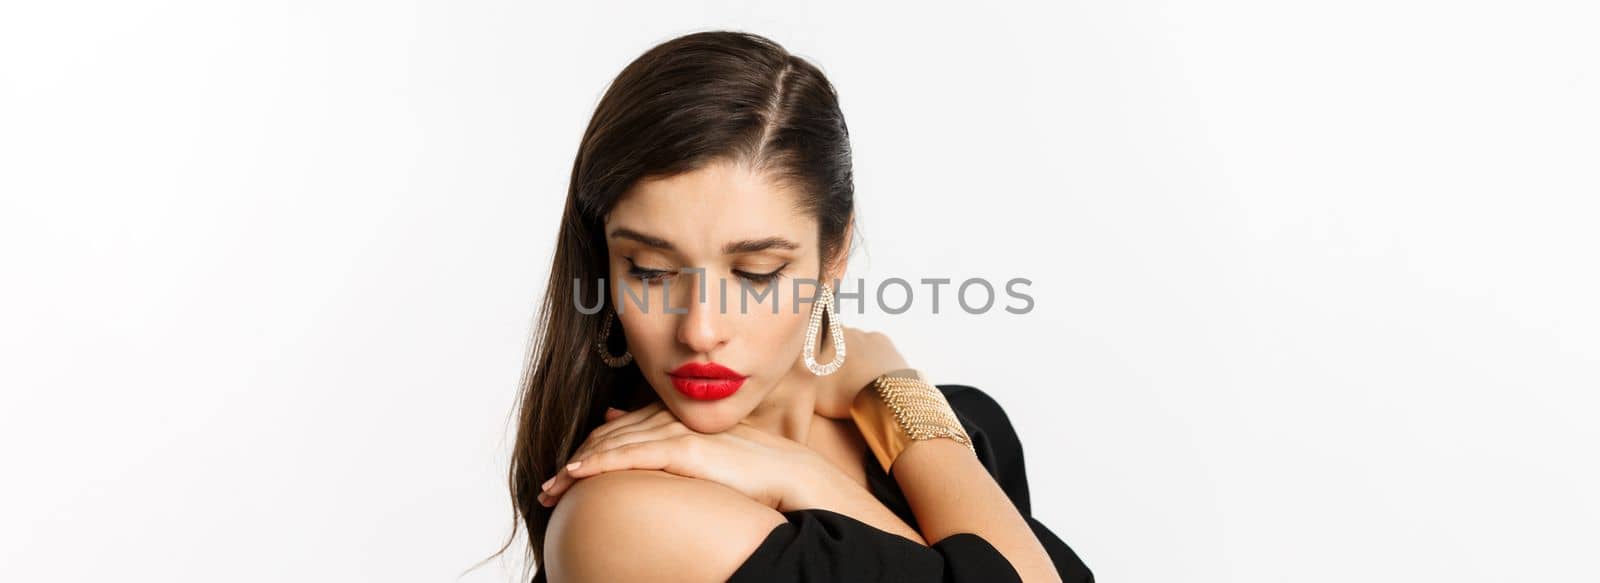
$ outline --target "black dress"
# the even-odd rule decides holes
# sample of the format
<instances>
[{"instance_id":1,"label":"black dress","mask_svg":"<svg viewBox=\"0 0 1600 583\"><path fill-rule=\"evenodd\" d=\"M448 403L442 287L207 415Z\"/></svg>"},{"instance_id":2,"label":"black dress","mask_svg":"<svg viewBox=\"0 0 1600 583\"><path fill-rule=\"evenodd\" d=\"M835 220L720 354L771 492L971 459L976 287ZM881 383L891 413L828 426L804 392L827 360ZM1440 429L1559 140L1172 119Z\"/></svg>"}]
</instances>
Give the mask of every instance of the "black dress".
<instances>
[{"instance_id":1,"label":"black dress","mask_svg":"<svg viewBox=\"0 0 1600 583\"><path fill-rule=\"evenodd\" d=\"M1014 568L990 543L973 533L955 534L927 547L838 513L821 509L806 509L782 513L789 521L776 527L730 578L729 583L819 582L992 583L1020 580ZM1050 556L1063 581L1093 583L1093 575L1070 547L1032 516L1021 445L1003 409L989 395L967 385L945 384L939 385L972 440L980 460L1016 506ZM918 527L910 507L894 479L884 472L872 455L865 456L868 485L873 495L912 527Z\"/></svg>"}]
</instances>

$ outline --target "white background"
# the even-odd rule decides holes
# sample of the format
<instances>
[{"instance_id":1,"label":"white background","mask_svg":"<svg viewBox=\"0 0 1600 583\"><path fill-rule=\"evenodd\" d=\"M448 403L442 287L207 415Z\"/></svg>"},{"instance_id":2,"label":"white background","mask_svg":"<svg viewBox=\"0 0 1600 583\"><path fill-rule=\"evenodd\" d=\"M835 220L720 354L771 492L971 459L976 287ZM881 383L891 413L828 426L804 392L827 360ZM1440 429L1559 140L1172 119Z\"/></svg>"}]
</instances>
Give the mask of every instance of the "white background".
<instances>
[{"instance_id":1,"label":"white background","mask_svg":"<svg viewBox=\"0 0 1600 583\"><path fill-rule=\"evenodd\" d=\"M1026 445L1036 511L1106 581L1596 581L1600 542L1599 309L1600 16L1586 2L1119 2L948 7L719 2L680 6L510 2L10 2L0 9L0 581L448 581L498 547L511 518L503 483L510 410L578 139L606 83L639 52L684 32L728 27L765 34L819 64L839 88L853 138L863 238L851 277L1032 278L1033 313L966 315L945 296L941 314L847 314L849 324L888 331L911 360L941 381L979 385L1005 404ZM461 580L506 581L514 564L494 562Z\"/></svg>"}]
</instances>

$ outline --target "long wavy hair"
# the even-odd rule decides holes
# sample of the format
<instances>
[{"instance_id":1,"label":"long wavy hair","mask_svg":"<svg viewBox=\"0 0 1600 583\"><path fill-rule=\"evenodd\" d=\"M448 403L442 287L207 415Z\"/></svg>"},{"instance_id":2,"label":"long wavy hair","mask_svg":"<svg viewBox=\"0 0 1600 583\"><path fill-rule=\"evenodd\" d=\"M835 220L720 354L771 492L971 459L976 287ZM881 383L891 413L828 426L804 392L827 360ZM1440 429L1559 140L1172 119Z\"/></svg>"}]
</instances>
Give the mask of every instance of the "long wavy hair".
<instances>
[{"instance_id":1,"label":"long wavy hair","mask_svg":"<svg viewBox=\"0 0 1600 583\"><path fill-rule=\"evenodd\" d=\"M517 431L507 479L514 512L511 536L492 557L501 555L514 543L518 523L526 527L528 544L523 576L538 566L533 583L546 581L543 550L551 510L538 503L539 485L565 464L586 435L602 422L607 405L637 406L653 396L636 364L614 369L601 362L595 350L608 310L585 316L575 306L601 306L608 269L608 249L603 234L604 218L618 200L638 179L672 176L724 161L748 165L801 193L797 204L818 221L818 249L825 270L848 245L843 236L854 215L852 164L848 132L835 89L817 67L764 37L743 32L711 31L685 35L655 46L627 65L606 89L585 131L574 163L547 289L535 322L517 405ZM627 342L618 325L610 333L613 345Z\"/></svg>"}]
</instances>

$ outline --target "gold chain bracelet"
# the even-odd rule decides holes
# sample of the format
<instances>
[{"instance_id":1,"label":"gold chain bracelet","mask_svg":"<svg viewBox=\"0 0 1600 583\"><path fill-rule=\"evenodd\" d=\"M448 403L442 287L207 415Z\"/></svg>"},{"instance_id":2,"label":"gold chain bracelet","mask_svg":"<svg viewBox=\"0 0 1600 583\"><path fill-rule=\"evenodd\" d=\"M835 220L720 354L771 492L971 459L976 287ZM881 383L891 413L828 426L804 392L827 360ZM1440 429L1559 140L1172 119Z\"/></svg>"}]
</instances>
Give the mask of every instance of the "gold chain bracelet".
<instances>
[{"instance_id":1,"label":"gold chain bracelet","mask_svg":"<svg viewBox=\"0 0 1600 583\"><path fill-rule=\"evenodd\" d=\"M895 460L912 442L938 438L949 438L962 444L975 453L974 445L942 391L927 381L914 369L902 369L878 376L853 399L851 414L869 447L885 471L889 471Z\"/></svg>"}]
</instances>

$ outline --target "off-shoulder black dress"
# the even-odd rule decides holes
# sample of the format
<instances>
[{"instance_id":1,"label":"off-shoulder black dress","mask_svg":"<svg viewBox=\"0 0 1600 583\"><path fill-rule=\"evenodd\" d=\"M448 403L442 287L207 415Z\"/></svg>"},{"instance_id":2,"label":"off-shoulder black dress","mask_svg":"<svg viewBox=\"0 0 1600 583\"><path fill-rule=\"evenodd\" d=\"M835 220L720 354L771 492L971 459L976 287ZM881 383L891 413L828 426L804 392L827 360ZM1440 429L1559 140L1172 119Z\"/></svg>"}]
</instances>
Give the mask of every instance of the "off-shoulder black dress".
<instances>
[{"instance_id":1,"label":"off-shoulder black dress","mask_svg":"<svg viewBox=\"0 0 1600 583\"><path fill-rule=\"evenodd\" d=\"M783 513L789 521L776 527L730 578L730 583L904 582L909 583L994 583L1020 580L1012 565L988 542L971 532L953 535L926 547L844 515L821 509L806 509ZM1008 418L996 401L975 387L955 384L936 385L945 395L972 439L980 460L1017 507L1051 557L1064 582L1093 582L1093 575L1070 547L1032 516L1021 444ZM865 464L870 492L912 527L918 526L908 503L894 479L883 471L873 456L866 455Z\"/></svg>"}]
</instances>

